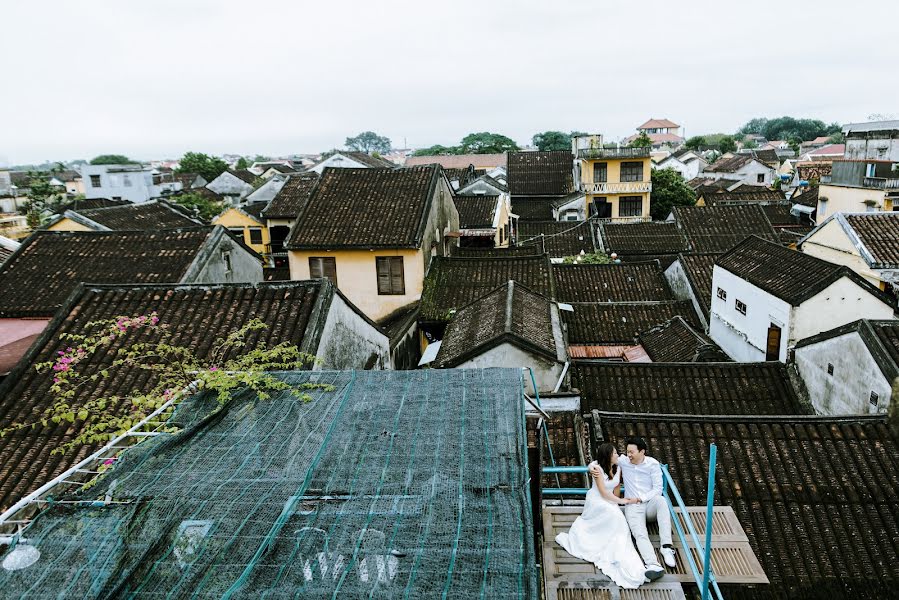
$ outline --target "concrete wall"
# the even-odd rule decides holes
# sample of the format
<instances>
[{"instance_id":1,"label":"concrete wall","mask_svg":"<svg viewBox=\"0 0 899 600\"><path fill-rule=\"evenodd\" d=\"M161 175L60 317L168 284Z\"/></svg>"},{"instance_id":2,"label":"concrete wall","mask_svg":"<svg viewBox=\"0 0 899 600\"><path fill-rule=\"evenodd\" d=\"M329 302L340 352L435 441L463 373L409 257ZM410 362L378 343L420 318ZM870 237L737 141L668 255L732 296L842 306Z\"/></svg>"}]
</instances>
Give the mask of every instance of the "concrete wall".
<instances>
[{"instance_id":1,"label":"concrete wall","mask_svg":"<svg viewBox=\"0 0 899 600\"><path fill-rule=\"evenodd\" d=\"M264 222L259 221L245 213L235 208L229 208L211 222L216 225L220 225L228 229L242 229L241 233L244 243L260 254L264 255L266 251L266 247L270 242L270 233ZM251 244L250 228L261 228L262 244ZM234 231L234 235L238 235L238 231Z\"/></svg>"},{"instance_id":2,"label":"concrete wall","mask_svg":"<svg viewBox=\"0 0 899 600\"><path fill-rule=\"evenodd\" d=\"M243 198L254 191L253 186L231 173L225 171L211 182L207 184L207 188L221 195L230 197Z\"/></svg>"},{"instance_id":3,"label":"concrete wall","mask_svg":"<svg viewBox=\"0 0 899 600\"><path fill-rule=\"evenodd\" d=\"M162 195L158 187L152 184L152 173L149 168L129 170L125 170L128 165L84 165L81 169L85 198L119 198L137 203L145 202L151 199ZM100 176L100 187L92 186L91 175Z\"/></svg>"},{"instance_id":4,"label":"concrete wall","mask_svg":"<svg viewBox=\"0 0 899 600\"><path fill-rule=\"evenodd\" d=\"M328 314L319 344L317 355L321 362L315 366L315 370L328 369L344 370L369 368L378 369L391 369L389 342L388 338L354 310L350 308L340 295L335 292Z\"/></svg>"},{"instance_id":5,"label":"concrete wall","mask_svg":"<svg viewBox=\"0 0 899 600\"><path fill-rule=\"evenodd\" d=\"M705 315L705 309L701 304L690 285L680 260L676 260L665 270L664 274L675 298L679 300L690 300L703 325L704 329L708 332L709 324Z\"/></svg>"},{"instance_id":6,"label":"concrete wall","mask_svg":"<svg viewBox=\"0 0 899 600\"><path fill-rule=\"evenodd\" d=\"M818 223L837 212L866 212L870 210L868 203L873 203L873 206L880 206L874 210L892 211L892 201L886 199L884 190L826 184L822 184L819 188L819 197L816 216Z\"/></svg>"},{"instance_id":7,"label":"concrete wall","mask_svg":"<svg viewBox=\"0 0 899 600\"><path fill-rule=\"evenodd\" d=\"M862 318L871 319L893 319L893 308L866 291L848 278L843 277L815 296L794 309L793 324L790 339L791 345L801 340Z\"/></svg>"},{"instance_id":8,"label":"concrete wall","mask_svg":"<svg viewBox=\"0 0 899 600\"><path fill-rule=\"evenodd\" d=\"M844 154L845 159L859 160L864 159L887 160L899 162L899 138L894 134L889 137L883 137L869 139L863 134L858 134L862 137L855 137L850 134L846 141L846 146ZM880 133L883 136L886 132Z\"/></svg>"},{"instance_id":9,"label":"concrete wall","mask_svg":"<svg viewBox=\"0 0 899 600\"><path fill-rule=\"evenodd\" d=\"M219 235L214 233L203 248L181 283L220 283L259 282L263 280L263 268L259 259L237 243L222 230ZM230 254L231 270L226 269L225 253Z\"/></svg>"},{"instance_id":10,"label":"concrete wall","mask_svg":"<svg viewBox=\"0 0 899 600\"><path fill-rule=\"evenodd\" d=\"M564 365L554 361L550 361L542 356L532 354L508 343L503 343L459 365L458 368L471 368L478 369L496 367L518 368L529 367L534 370L534 377L540 392L548 392L553 390L561 374ZM533 396L534 391L529 374L525 374L524 379L526 392Z\"/></svg>"},{"instance_id":11,"label":"concrete wall","mask_svg":"<svg viewBox=\"0 0 899 600\"><path fill-rule=\"evenodd\" d=\"M445 177L439 177L436 184L422 240L421 250L424 262L424 273L428 270L432 256L450 256L449 246L455 244L454 240L445 238L445 234L451 232L459 230L459 219L458 212L452 199L453 195Z\"/></svg>"},{"instance_id":12,"label":"concrete wall","mask_svg":"<svg viewBox=\"0 0 899 600\"><path fill-rule=\"evenodd\" d=\"M818 414L828 415L885 413L891 397L891 384L880 370L857 331L853 331L844 335L815 343L795 350L794 361L808 391L811 402ZM870 404L871 391L879 395L877 406ZM833 365L833 375L828 374L828 364Z\"/></svg>"},{"instance_id":13,"label":"concrete wall","mask_svg":"<svg viewBox=\"0 0 899 600\"><path fill-rule=\"evenodd\" d=\"M879 272L870 269L862 257L858 249L852 242L840 224L836 219L832 219L811 234L809 238L802 244L801 251L805 253L833 263L846 266L862 276L877 287L881 287L881 281Z\"/></svg>"}]
</instances>

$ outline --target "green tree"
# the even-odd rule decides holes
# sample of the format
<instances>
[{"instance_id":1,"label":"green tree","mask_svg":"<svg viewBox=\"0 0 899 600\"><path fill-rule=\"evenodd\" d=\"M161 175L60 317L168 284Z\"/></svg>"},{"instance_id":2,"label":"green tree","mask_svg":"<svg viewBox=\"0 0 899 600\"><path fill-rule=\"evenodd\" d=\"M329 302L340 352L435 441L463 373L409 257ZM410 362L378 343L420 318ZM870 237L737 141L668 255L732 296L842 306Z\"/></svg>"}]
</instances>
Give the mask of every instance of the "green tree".
<instances>
[{"instance_id":1,"label":"green tree","mask_svg":"<svg viewBox=\"0 0 899 600\"><path fill-rule=\"evenodd\" d=\"M94 158L90 162L91 165L105 165L128 164L135 162L123 155L111 154L104 155L100 155Z\"/></svg>"},{"instance_id":2,"label":"green tree","mask_svg":"<svg viewBox=\"0 0 899 600\"><path fill-rule=\"evenodd\" d=\"M235 169L248 169L251 165L249 161L244 157L240 157L235 165Z\"/></svg>"},{"instance_id":3,"label":"green tree","mask_svg":"<svg viewBox=\"0 0 899 600\"><path fill-rule=\"evenodd\" d=\"M64 201L64 197L54 186L50 185L48 178L44 175L31 171L28 184L29 188L27 196L28 200L25 204L24 209L28 226L32 229L38 228L53 214L58 212Z\"/></svg>"},{"instance_id":4,"label":"green tree","mask_svg":"<svg viewBox=\"0 0 899 600\"><path fill-rule=\"evenodd\" d=\"M200 193L193 192L190 192L168 197L167 201L176 204L185 208L192 212L197 218L206 223L210 222L223 211L225 207L223 201L214 201L209 197Z\"/></svg>"},{"instance_id":5,"label":"green tree","mask_svg":"<svg viewBox=\"0 0 899 600\"><path fill-rule=\"evenodd\" d=\"M430 147L419 149L413 152L410 156L425 156L448 155L456 155L461 153L459 146L450 146L450 147L439 145L435 145Z\"/></svg>"},{"instance_id":6,"label":"green tree","mask_svg":"<svg viewBox=\"0 0 899 600\"><path fill-rule=\"evenodd\" d=\"M462 154L491 154L509 152L514 152L520 150L517 144L511 139L500 134L488 132L479 132L466 135L461 141L460 146L460 150Z\"/></svg>"},{"instance_id":7,"label":"green tree","mask_svg":"<svg viewBox=\"0 0 899 600\"><path fill-rule=\"evenodd\" d=\"M377 152L384 154L388 153L391 148L391 141L388 137L381 136L371 131L367 131L361 133L354 137L348 137L345 141L345 145L349 150L368 153Z\"/></svg>"},{"instance_id":8,"label":"green tree","mask_svg":"<svg viewBox=\"0 0 899 600\"><path fill-rule=\"evenodd\" d=\"M749 121L740 128L739 133L746 135L747 134L763 134L765 128L768 122L768 118L754 118Z\"/></svg>"},{"instance_id":9,"label":"green tree","mask_svg":"<svg viewBox=\"0 0 899 600\"><path fill-rule=\"evenodd\" d=\"M828 139L828 143L833 144L841 144L845 143L845 135L840 131L832 134Z\"/></svg>"},{"instance_id":10,"label":"green tree","mask_svg":"<svg viewBox=\"0 0 899 600\"><path fill-rule=\"evenodd\" d=\"M639 148L652 148L652 141L648 134L644 131L641 131L639 135L630 143L630 147Z\"/></svg>"},{"instance_id":11,"label":"green tree","mask_svg":"<svg viewBox=\"0 0 899 600\"><path fill-rule=\"evenodd\" d=\"M746 149L754 149L758 148L758 146L757 142L751 139L748 139L743 142L743 148Z\"/></svg>"},{"instance_id":12,"label":"green tree","mask_svg":"<svg viewBox=\"0 0 899 600\"><path fill-rule=\"evenodd\" d=\"M688 139L687 139L684 145L687 148L691 150L699 150L702 146L706 145L706 139L702 136L694 136Z\"/></svg>"},{"instance_id":13,"label":"green tree","mask_svg":"<svg viewBox=\"0 0 899 600\"><path fill-rule=\"evenodd\" d=\"M181 159L176 173L198 173L208 182L212 181L228 168L227 163L219 158L196 152L187 152Z\"/></svg>"},{"instance_id":14,"label":"green tree","mask_svg":"<svg viewBox=\"0 0 899 600\"><path fill-rule=\"evenodd\" d=\"M670 168L652 170L651 177L652 185L650 214L654 220L663 220L667 218L674 206L693 206L696 202L696 195L693 189L688 186L680 173Z\"/></svg>"},{"instance_id":15,"label":"green tree","mask_svg":"<svg viewBox=\"0 0 899 600\"><path fill-rule=\"evenodd\" d=\"M735 152L737 148L736 146L736 142L732 136L724 136L719 140L718 144L719 150L723 153L731 152Z\"/></svg>"},{"instance_id":16,"label":"green tree","mask_svg":"<svg viewBox=\"0 0 899 600\"><path fill-rule=\"evenodd\" d=\"M570 150L571 146L571 135L560 131L548 131L536 134L532 138L532 143L540 151L555 151Z\"/></svg>"},{"instance_id":17,"label":"green tree","mask_svg":"<svg viewBox=\"0 0 899 600\"><path fill-rule=\"evenodd\" d=\"M788 140L795 137L801 141L811 140L821 136L828 135L840 130L840 125L835 123L828 125L818 119L798 119L793 117L785 116L769 120L765 123L762 133L768 140Z\"/></svg>"}]
</instances>

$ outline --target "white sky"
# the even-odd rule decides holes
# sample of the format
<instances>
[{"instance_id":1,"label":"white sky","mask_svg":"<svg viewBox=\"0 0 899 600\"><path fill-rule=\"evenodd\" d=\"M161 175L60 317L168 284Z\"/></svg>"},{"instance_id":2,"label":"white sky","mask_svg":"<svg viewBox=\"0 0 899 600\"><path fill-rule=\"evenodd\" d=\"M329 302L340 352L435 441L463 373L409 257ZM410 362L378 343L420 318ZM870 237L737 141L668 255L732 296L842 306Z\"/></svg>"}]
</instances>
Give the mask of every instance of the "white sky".
<instances>
[{"instance_id":1,"label":"white sky","mask_svg":"<svg viewBox=\"0 0 899 600\"><path fill-rule=\"evenodd\" d=\"M395 146L455 145L468 132L490 130L527 144L534 133L550 129L600 132L613 140L628 134L648 117L667 117L684 126L686 135L734 130L751 117L792 115L845 123L899 110L899 68L889 34L875 25L899 21L899 5L890 1L847 2L843 0L726 2L701 0L587 1L431 1L253 2L225 0L91 0L85 1L3 0L0 54L6 66L0 92L0 154L12 164L120 153L141 159L178 157L185 151L276 154L315 152L342 145L346 137L369 129L391 138Z\"/></svg>"}]
</instances>

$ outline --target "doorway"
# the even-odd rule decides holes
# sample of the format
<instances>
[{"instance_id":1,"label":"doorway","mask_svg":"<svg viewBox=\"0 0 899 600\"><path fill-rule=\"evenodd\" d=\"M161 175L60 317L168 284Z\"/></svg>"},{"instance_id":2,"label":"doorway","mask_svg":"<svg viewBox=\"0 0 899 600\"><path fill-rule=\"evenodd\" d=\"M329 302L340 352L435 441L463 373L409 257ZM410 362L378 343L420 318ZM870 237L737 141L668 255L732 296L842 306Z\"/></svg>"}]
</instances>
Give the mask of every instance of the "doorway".
<instances>
[{"instance_id":1,"label":"doorway","mask_svg":"<svg viewBox=\"0 0 899 600\"><path fill-rule=\"evenodd\" d=\"M780 356L781 336L781 327L771 323L768 329L767 335L766 354L766 361L778 361Z\"/></svg>"}]
</instances>

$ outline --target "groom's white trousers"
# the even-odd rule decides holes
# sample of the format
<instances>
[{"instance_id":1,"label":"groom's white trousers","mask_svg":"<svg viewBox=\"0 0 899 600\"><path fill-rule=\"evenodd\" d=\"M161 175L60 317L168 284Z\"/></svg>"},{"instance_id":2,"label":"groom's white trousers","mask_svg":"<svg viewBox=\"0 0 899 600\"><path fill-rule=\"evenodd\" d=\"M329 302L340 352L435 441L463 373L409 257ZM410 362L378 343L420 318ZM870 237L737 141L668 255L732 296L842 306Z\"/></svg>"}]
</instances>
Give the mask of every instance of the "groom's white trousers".
<instances>
[{"instance_id":1,"label":"groom's white trousers","mask_svg":"<svg viewBox=\"0 0 899 600\"><path fill-rule=\"evenodd\" d=\"M625 505L625 515L638 550L645 564L650 565L658 565L659 563L652 545L649 539L647 528L647 521L654 520L658 523L661 545L672 544L671 517L666 502L660 495L647 502Z\"/></svg>"}]
</instances>

